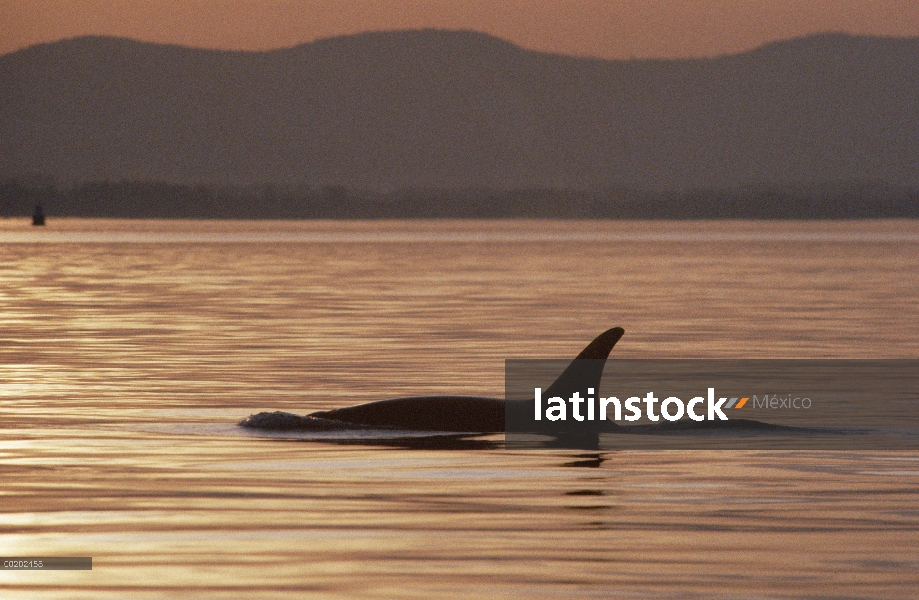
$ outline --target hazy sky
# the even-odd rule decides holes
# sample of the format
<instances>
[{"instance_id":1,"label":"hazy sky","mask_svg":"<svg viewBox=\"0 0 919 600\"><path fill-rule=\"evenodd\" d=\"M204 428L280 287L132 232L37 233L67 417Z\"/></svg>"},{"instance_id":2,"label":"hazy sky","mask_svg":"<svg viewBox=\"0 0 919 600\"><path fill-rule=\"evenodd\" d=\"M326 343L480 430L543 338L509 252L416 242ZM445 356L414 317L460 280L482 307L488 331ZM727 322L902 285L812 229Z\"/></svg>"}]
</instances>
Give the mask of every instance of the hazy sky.
<instances>
[{"instance_id":1,"label":"hazy sky","mask_svg":"<svg viewBox=\"0 0 919 600\"><path fill-rule=\"evenodd\" d=\"M487 32L534 49L611 58L705 56L748 49L768 41L824 31L841 31L901 36L919 36L919 0L446 0L432 1L410 0L0 0L0 52L5 53L30 44L87 34L104 34L212 48L265 49L289 46L319 38L370 30L430 27L472 29Z\"/></svg>"}]
</instances>

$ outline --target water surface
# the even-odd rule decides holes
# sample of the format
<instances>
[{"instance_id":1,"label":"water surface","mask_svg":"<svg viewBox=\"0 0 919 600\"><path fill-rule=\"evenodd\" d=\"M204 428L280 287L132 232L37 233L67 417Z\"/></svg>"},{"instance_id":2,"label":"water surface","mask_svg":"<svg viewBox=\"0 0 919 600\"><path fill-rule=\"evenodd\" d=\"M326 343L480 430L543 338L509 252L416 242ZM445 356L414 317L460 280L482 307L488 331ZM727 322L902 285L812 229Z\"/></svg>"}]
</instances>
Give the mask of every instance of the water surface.
<instances>
[{"instance_id":1,"label":"water surface","mask_svg":"<svg viewBox=\"0 0 919 600\"><path fill-rule=\"evenodd\" d=\"M916 598L919 587L919 455L913 452L650 452L504 451L497 435L459 449L424 449L255 435L234 425L249 413L272 409L303 413L393 396L438 393L502 396L504 358L570 358L600 331L617 324L627 329L612 358L919 358L919 222L829 222L256 222L53 220L42 230L15 219L0 222L0 554L93 556L93 571L0 572L3 598L463 597L778 598Z\"/></svg>"}]
</instances>

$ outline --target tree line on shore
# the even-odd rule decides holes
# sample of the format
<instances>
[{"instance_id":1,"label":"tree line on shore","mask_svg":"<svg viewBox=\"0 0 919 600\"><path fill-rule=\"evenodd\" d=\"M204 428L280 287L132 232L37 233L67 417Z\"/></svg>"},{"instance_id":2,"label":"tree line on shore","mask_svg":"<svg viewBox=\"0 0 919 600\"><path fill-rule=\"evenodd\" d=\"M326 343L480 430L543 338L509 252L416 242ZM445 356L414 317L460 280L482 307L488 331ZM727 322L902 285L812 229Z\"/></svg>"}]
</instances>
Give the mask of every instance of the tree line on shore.
<instances>
[{"instance_id":1,"label":"tree line on shore","mask_svg":"<svg viewBox=\"0 0 919 600\"><path fill-rule=\"evenodd\" d=\"M485 189L412 189L388 191L353 189L340 186L237 186L191 185L156 182L90 182L61 187L39 177L0 179L0 217L28 216L39 204L50 217L244 219L514 218L597 219L814 219L919 218L919 189L889 186L879 182L857 181L811 184L750 186L733 190L697 190L684 192L654 193L621 188L582 190L540 188L507 190Z\"/></svg>"}]
</instances>

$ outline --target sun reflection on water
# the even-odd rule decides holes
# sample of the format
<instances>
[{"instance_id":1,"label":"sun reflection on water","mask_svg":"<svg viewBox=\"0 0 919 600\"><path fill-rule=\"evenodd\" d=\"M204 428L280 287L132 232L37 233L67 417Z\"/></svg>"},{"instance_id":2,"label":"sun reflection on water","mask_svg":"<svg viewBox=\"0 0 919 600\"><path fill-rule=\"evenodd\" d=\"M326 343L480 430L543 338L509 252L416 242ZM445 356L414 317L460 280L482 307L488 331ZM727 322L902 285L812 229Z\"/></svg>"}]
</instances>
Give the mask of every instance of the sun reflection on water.
<instances>
[{"instance_id":1,"label":"sun reflection on water","mask_svg":"<svg viewBox=\"0 0 919 600\"><path fill-rule=\"evenodd\" d=\"M49 220L47 234L76 236L43 241L23 224L0 221L0 468L0 546L7 555L93 555L93 572L0 572L4 598L314 597L642 597L816 597L913 598L918 587L919 458L910 453L788 452L507 452L501 449L422 450L249 435L233 425L252 411L285 410L302 413L393 396L438 393L502 396L504 358L569 358L602 329L619 324L627 331L614 357L916 357L919 321L919 227L915 222L777 223L385 222L379 223L247 223Z\"/></svg>"}]
</instances>

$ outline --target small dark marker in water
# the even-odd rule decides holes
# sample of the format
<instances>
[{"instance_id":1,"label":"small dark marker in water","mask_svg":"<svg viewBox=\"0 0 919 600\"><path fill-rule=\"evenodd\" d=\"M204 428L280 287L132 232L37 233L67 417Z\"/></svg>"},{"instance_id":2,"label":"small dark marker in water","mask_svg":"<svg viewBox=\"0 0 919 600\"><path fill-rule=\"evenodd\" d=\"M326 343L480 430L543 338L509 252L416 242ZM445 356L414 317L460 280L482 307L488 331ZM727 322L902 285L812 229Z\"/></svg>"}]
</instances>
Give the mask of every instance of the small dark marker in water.
<instances>
[{"instance_id":1,"label":"small dark marker in water","mask_svg":"<svg viewBox=\"0 0 919 600\"><path fill-rule=\"evenodd\" d=\"M32 222L33 226L45 226L45 215L42 208L40 204L36 205L36 206L32 216Z\"/></svg>"}]
</instances>

